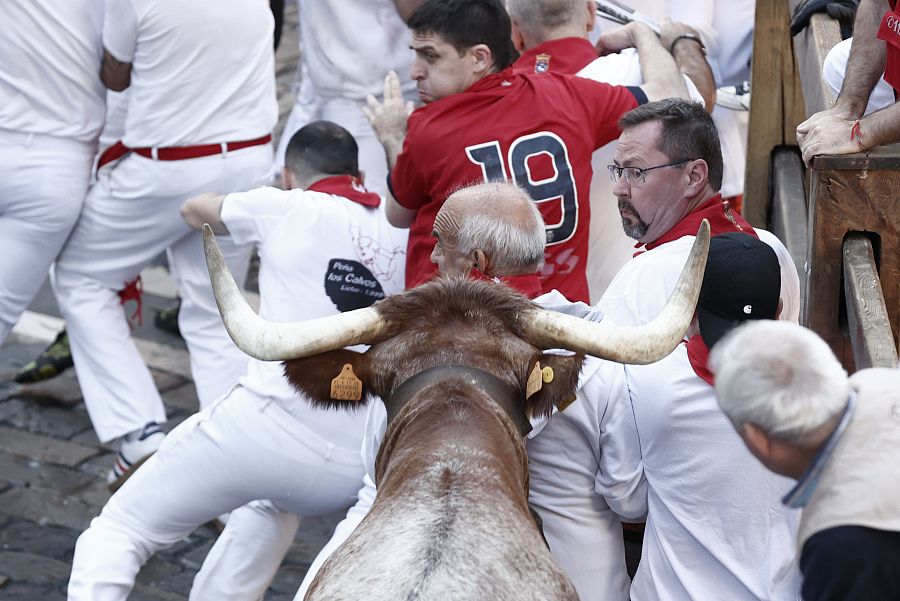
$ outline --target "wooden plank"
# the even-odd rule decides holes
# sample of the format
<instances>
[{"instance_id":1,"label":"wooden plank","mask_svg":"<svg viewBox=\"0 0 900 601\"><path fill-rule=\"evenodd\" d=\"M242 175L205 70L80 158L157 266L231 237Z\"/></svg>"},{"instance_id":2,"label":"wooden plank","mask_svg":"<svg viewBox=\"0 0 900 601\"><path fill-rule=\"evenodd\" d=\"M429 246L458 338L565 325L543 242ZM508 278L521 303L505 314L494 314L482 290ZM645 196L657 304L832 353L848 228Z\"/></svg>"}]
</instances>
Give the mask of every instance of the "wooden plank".
<instances>
[{"instance_id":1,"label":"wooden plank","mask_svg":"<svg viewBox=\"0 0 900 601\"><path fill-rule=\"evenodd\" d=\"M807 281L801 323L821 335L848 367L853 365L853 355L844 353L849 338L843 327L839 309L841 301L841 277L843 265L843 241L849 232L868 232L875 243L880 263L879 273L890 324L898 324L900 320L900 171L894 169L854 170L820 169L817 158L810 169L808 260Z\"/></svg>"},{"instance_id":2,"label":"wooden plank","mask_svg":"<svg viewBox=\"0 0 900 601\"><path fill-rule=\"evenodd\" d=\"M823 68L825 57L834 45L841 41L840 26L838 21L829 17L825 14L820 13L812 16L809 27L797 34L794 38L794 54L796 62L799 66L806 117L831 107L834 102L834 97L823 78Z\"/></svg>"},{"instance_id":3,"label":"wooden plank","mask_svg":"<svg viewBox=\"0 0 900 601\"><path fill-rule=\"evenodd\" d=\"M805 276L807 260L806 254L808 246L808 220L804 182L804 170L802 161L795 148L779 147L773 153L773 168L772 231L784 243L792 258L800 278L801 290L801 311L805 292L806 280Z\"/></svg>"},{"instance_id":4,"label":"wooden plank","mask_svg":"<svg viewBox=\"0 0 900 601\"><path fill-rule=\"evenodd\" d=\"M871 367L897 367L897 354L880 281L876 267L872 245L869 239L863 234L854 233L847 236L843 244L844 288L849 329L856 369L863 369Z\"/></svg>"},{"instance_id":5,"label":"wooden plank","mask_svg":"<svg viewBox=\"0 0 900 601\"><path fill-rule=\"evenodd\" d=\"M785 0L757 0L756 5L753 56L751 68L751 98L743 208L743 214L753 225L763 227L767 226L770 191L771 149L784 143L784 100L782 74L785 57L791 57L788 8Z\"/></svg>"}]
</instances>

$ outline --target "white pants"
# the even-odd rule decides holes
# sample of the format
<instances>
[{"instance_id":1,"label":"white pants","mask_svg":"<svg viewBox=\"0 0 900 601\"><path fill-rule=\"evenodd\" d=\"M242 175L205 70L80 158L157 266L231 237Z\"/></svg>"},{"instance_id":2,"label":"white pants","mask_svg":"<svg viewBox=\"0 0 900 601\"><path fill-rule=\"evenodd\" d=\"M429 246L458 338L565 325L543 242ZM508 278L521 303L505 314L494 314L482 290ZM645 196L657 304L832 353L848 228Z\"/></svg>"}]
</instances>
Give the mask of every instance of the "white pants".
<instances>
[{"instance_id":1,"label":"white pants","mask_svg":"<svg viewBox=\"0 0 900 601\"><path fill-rule=\"evenodd\" d=\"M835 45L827 55L823 67L823 79L836 98L843 84L852 41L852 37ZM868 114L895 103L894 89L881 77L869 97L869 101L864 114Z\"/></svg>"},{"instance_id":2,"label":"white pants","mask_svg":"<svg viewBox=\"0 0 900 601\"><path fill-rule=\"evenodd\" d=\"M223 394L236 383L246 366L247 356L234 346L223 327L209 283L200 233L189 228L180 217L180 205L190 196L209 191L228 192L248 190L264 183L272 158L271 146L263 145L220 155L180 161L155 161L133 154L103 169L88 192L82 214L56 264L53 282L61 312L66 320L75 367L84 400L99 439L104 442L144 426L149 421L165 421L165 410L151 375L130 336L128 325L116 292L135 279L154 257L168 248L172 263L170 267L182 301L178 324L190 351L192 373L202 408ZM219 240L231 271L240 282L245 276L251 248L234 246L226 237Z\"/></svg>"},{"instance_id":3,"label":"white pants","mask_svg":"<svg viewBox=\"0 0 900 601\"><path fill-rule=\"evenodd\" d=\"M0 345L39 289L52 262L56 258L78 217L89 181L91 165L96 148L95 144L44 135L0 130Z\"/></svg>"},{"instance_id":4,"label":"white pants","mask_svg":"<svg viewBox=\"0 0 900 601\"><path fill-rule=\"evenodd\" d=\"M154 552L170 546L210 519L260 498L272 500L233 511L224 532L206 560L215 559L195 580L191 600L260 599L295 533L299 518L281 513L287 512L301 516L315 516L345 508L353 502L363 471L358 451L333 445L302 425L275 402L260 398L239 386L224 398L187 420L168 435L159 450L116 493L77 541L68 592L70 601L126 600L140 568ZM234 545L235 540L252 543L252 547ZM222 575L228 587L216 581ZM249 530L252 536L241 536Z\"/></svg>"}]
</instances>

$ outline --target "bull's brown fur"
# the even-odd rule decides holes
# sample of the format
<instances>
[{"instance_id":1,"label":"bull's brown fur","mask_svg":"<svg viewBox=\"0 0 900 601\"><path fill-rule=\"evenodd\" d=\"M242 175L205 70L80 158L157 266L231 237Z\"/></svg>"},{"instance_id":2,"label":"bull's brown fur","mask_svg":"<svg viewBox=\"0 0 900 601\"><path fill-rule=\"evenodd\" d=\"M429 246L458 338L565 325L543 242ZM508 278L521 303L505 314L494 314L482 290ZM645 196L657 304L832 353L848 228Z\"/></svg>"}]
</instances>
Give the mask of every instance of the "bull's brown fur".
<instances>
[{"instance_id":1,"label":"bull's brown fur","mask_svg":"<svg viewBox=\"0 0 900 601\"><path fill-rule=\"evenodd\" d=\"M344 363L352 363L369 393L383 397L389 416L388 430L378 464L378 496L370 513L346 543L327 561L309 591L307 599L430 599L453 600L541 598L575 600L575 591L553 562L527 507L527 471L520 425L526 423L525 381L536 361L554 364L555 379L529 402L537 411L549 410L551 402L572 398L581 362L581 357L546 357L525 339L516 317L534 306L527 299L496 283L442 279L380 302L377 309L389 324L385 332L363 356L342 351L286 362L286 376L317 403L350 405L329 400L327 387ZM416 374L443 365L471 366L489 373L508 394L489 397L477 374L465 373L426 383L400 406L391 403L397 387Z\"/></svg>"}]
</instances>

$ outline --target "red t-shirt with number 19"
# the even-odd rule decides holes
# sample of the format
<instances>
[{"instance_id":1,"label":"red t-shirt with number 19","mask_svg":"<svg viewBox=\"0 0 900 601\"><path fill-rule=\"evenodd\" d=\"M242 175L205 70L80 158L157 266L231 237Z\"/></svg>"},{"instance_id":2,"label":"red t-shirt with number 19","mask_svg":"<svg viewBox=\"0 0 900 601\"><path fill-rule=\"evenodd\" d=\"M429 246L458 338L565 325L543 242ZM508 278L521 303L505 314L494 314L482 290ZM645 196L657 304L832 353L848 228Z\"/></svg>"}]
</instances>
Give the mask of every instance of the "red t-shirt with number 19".
<instances>
[{"instance_id":1,"label":"red t-shirt with number 19","mask_svg":"<svg viewBox=\"0 0 900 601\"><path fill-rule=\"evenodd\" d=\"M509 69L478 81L462 93L449 96L414 111L409 120L404 147L387 181L399 205L417 212L410 227L406 269L406 286L411 288L431 278L437 267L429 261L435 242L431 235L434 218L446 198L460 187L486 181L512 180L525 189L537 203L546 225L547 245L541 281L545 292L556 288L570 300L589 302L585 271L590 217L589 188L592 176L591 154L597 148L618 137L617 119L625 112L636 107L643 94L639 89L610 85L568 75L550 73L518 74Z\"/></svg>"}]
</instances>

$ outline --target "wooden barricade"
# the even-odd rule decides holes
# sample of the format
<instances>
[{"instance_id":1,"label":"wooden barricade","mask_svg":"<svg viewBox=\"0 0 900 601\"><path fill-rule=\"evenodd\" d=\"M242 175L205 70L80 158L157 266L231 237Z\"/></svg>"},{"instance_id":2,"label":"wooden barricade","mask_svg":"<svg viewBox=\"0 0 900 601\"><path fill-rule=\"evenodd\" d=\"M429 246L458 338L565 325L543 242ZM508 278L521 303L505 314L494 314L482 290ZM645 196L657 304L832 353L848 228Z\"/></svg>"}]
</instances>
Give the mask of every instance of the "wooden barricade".
<instances>
[{"instance_id":1,"label":"wooden barricade","mask_svg":"<svg viewBox=\"0 0 900 601\"><path fill-rule=\"evenodd\" d=\"M809 27L791 40L789 34L789 14L800 0L759 0L757 6L745 211L753 224L771 227L787 247L800 271L802 300L801 322L824 338L849 370L897 364L897 332L900 328L900 145L885 146L860 154L816 157L805 174L797 153L794 129L807 116L833 105L834 98L822 79L822 67L826 54L841 39L837 22L822 14L813 16ZM773 53L792 48L788 58L773 58ZM801 92L803 107L797 116L797 93ZM760 38L761 31L776 36ZM781 81L768 85L772 77Z\"/></svg>"}]
</instances>

